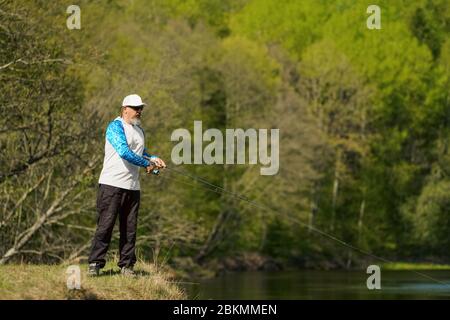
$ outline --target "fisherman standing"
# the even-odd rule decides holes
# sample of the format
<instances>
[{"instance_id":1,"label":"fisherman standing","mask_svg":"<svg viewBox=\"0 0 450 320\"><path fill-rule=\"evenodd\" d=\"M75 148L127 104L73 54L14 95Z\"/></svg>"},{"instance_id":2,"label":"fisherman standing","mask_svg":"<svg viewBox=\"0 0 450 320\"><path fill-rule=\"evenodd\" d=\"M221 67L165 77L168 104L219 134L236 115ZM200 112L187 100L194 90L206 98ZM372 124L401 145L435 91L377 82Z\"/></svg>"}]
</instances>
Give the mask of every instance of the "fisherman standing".
<instances>
[{"instance_id":1,"label":"fisherman standing","mask_svg":"<svg viewBox=\"0 0 450 320\"><path fill-rule=\"evenodd\" d=\"M135 275L133 267L136 262L135 247L138 211L140 202L139 166L146 168L146 172L151 173L154 169L166 168L164 161L154 155L149 154L145 146L144 132L140 125L141 114L145 105L140 96L133 94L125 97L122 104L121 115L109 124L106 131L105 153L103 165L99 180L99 185L96 204L98 213L97 228L92 243L91 251L88 259L89 265L88 274L94 276L99 275L99 270L104 267L106 262L105 258L111 239L114 226L117 216L119 216L120 232L119 248L120 258L118 265L121 269L121 273L125 275Z\"/></svg>"}]
</instances>

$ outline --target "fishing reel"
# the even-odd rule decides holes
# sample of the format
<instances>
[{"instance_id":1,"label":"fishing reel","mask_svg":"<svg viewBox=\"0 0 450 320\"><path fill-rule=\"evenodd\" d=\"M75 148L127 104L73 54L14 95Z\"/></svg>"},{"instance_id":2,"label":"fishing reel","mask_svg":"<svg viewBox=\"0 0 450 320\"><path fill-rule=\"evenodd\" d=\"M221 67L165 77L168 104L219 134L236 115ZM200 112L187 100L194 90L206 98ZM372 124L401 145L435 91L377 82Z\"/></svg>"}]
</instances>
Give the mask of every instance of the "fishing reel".
<instances>
[{"instance_id":1,"label":"fishing reel","mask_svg":"<svg viewBox=\"0 0 450 320\"><path fill-rule=\"evenodd\" d=\"M151 172L151 174L155 175L159 175L160 174L160 170L158 169L153 169ZM150 164L155 166L157 165L153 162L149 162L152 163Z\"/></svg>"}]
</instances>

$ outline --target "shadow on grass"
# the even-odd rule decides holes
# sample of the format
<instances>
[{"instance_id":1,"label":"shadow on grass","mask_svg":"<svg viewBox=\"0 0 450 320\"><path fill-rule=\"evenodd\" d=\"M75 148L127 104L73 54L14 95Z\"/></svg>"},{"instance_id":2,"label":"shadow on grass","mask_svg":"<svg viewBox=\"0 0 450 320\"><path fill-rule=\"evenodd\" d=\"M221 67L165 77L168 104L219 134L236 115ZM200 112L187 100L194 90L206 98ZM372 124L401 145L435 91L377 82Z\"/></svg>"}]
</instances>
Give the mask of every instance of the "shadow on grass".
<instances>
[{"instance_id":1,"label":"shadow on grass","mask_svg":"<svg viewBox=\"0 0 450 320\"><path fill-rule=\"evenodd\" d=\"M121 273L120 269L109 269L100 272L99 277L113 276L117 275L121 275ZM135 270L136 277L148 277L152 275L152 273L142 270Z\"/></svg>"},{"instance_id":2,"label":"shadow on grass","mask_svg":"<svg viewBox=\"0 0 450 320\"><path fill-rule=\"evenodd\" d=\"M84 289L81 289L77 290L67 290L65 295L66 299L71 300L97 300L98 298L96 294L89 290Z\"/></svg>"},{"instance_id":3,"label":"shadow on grass","mask_svg":"<svg viewBox=\"0 0 450 320\"><path fill-rule=\"evenodd\" d=\"M101 270L99 276L100 277L112 276L116 275L120 275L120 270L118 269L110 269L108 270Z\"/></svg>"}]
</instances>

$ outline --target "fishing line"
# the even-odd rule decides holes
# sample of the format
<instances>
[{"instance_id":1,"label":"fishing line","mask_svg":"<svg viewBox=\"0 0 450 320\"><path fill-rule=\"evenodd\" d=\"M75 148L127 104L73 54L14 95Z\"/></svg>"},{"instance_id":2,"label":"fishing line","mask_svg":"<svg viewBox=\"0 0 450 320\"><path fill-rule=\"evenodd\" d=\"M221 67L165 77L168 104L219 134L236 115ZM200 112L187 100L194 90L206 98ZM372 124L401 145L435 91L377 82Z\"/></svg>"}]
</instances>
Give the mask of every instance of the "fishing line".
<instances>
[{"instance_id":1,"label":"fishing line","mask_svg":"<svg viewBox=\"0 0 450 320\"><path fill-rule=\"evenodd\" d=\"M167 181L171 181L186 185L197 189L199 188L210 191L214 192L220 195L223 193L219 191L215 188L209 188L209 187L205 185L195 184L190 183L180 179L176 179L170 172L167 172L171 175L167 176L165 173L162 177L161 175L160 178Z\"/></svg>"},{"instance_id":2,"label":"fishing line","mask_svg":"<svg viewBox=\"0 0 450 320\"><path fill-rule=\"evenodd\" d=\"M346 242L338 238L333 235L305 223L296 218L290 216L265 205L263 205L249 199L249 198L238 193L233 192L212 183L201 177L173 168L166 167L167 170L196 181L202 187L207 190L220 194L228 195L232 197L243 201L257 208L281 215L288 219L290 222L298 224L325 237L359 253L380 261L387 263L396 263L394 261L378 256ZM406 270L415 274L441 284L448 286L450 286L450 284L434 278L421 272L413 270ZM170 177L171 178L165 177L165 178L194 187L196 185Z\"/></svg>"}]
</instances>

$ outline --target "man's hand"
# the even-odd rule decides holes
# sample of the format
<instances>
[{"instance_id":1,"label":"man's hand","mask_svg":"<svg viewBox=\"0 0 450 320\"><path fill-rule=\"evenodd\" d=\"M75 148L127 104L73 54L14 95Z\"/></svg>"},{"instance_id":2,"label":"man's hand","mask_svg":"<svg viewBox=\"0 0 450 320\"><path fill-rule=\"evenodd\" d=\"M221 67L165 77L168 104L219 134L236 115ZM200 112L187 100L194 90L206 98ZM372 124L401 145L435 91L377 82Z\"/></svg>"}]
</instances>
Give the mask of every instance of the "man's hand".
<instances>
[{"instance_id":1,"label":"man's hand","mask_svg":"<svg viewBox=\"0 0 450 320\"><path fill-rule=\"evenodd\" d=\"M157 167L158 168L166 168L166 164L165 163L162 159L158 158L152 158L151 160Z\"/></svg>"},{"instance_id":2,"label":"man's hand","mask_svg":"<svg viewBox=\"0 0 450 320\"><path fill-rule=\"evenodd\" d=\"M152 170L157 169L166 168L166 166L165 162L161 159L157 157L153 157L151 158L144 156L144 158L150 161L151 165L147 167L146 168L146 172L149 174L153 173L152 172Z\"/></svg>"}]
</instances>

